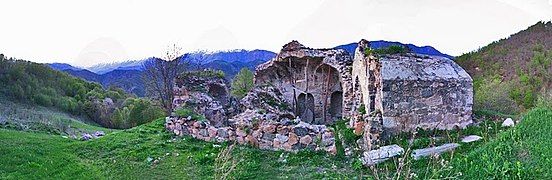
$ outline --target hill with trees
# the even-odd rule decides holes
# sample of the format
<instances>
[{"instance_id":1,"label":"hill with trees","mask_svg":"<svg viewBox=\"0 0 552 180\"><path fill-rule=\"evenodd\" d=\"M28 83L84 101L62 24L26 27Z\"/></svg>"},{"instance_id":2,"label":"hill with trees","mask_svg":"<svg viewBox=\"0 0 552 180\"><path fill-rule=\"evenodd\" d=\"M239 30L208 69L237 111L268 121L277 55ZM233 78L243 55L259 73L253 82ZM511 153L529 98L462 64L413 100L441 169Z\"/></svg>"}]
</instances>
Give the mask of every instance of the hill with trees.
<instances>
[{"instance_id":1,"label":"hill with trees","mask_svg":"<svg viewBox=\"0 0 552 180\"><path fill-rule=\"evenodd\" d=\"M127 128L148 122L154 119L165 115L160 108L154 105L154 103L147 99L142 99L126 93L122 89L116 88L104 89L100 84L88 82L84 80L71 76L66 73L54 70L45 65L12 58L6 58L2 55L0 60L0 96L10 101L27 104L32 104L57 109L71 114L77 116L84 116L99 124L104 127L113 128Z\"/></svg>"},{"instance_id":2,"label":"hill with trees","mask_svg":"<svg viewBox=\"0 0 552 180\"><path fill-rule=\"evenodd\" d=\"M476 51L467 53L456 58L456 62L465 69L467 70L474 80L475 102L475 110L489 110L509 114L515 114L533 107L537 104L552 100L552 60L552 22L540 22L524 30L509 37L492 43Z\"/></svg>"}]
</instances>

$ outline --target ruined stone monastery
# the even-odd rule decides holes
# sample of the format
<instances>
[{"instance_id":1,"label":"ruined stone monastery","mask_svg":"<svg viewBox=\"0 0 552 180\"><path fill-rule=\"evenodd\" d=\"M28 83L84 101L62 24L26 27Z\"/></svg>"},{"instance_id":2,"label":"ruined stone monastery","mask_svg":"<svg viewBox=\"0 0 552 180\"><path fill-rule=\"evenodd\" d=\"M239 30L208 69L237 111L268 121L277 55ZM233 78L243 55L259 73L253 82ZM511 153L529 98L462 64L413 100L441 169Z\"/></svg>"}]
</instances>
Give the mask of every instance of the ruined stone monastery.
<instances>
[{"instance_id":1,"label":"ruined stone monastery","mask_svg":"<svg viewBox=\"0 0 552 180\"><path fill-rule=\"evenodd\" d=\"M199 76L185 76L176 81L174 102L175 108L186 107L197 113L205 116L206 120L199 120L192 117L179 117L175 115L167 118L166 128L178 135L188 134L196 138L211 141L235 141L241 144L249 144L264 149L279 149L291 151L302 149L322 150L335 154L335 142L333 130L325 125L330 125L341 119L349 120L349 127L357 134L363 134L363 149L368 150L380 146L379 139L401 132L421 129L444 129L463 128L472 123L473 88L471 76L452 60L446 58L408 53L400 54L373 54L367 40L360 40L354 56L341 49L314 49L306 47L296 41L286 44L274 59L258 66L255 73L255 88L239 101L229 96L227 83L221 77Z\"/></svg>"}]
</instances>

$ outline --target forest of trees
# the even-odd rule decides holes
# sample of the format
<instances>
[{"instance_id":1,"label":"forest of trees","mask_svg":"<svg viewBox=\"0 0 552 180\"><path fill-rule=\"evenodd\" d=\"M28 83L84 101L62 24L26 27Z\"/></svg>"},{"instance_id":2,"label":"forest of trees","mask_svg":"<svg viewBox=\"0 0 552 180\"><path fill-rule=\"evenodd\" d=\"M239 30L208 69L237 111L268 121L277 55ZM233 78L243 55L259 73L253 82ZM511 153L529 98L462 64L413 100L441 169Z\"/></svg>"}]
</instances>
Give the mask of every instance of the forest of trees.
<instances>
[{"instance_id":1,"label":"forest of trees","mask_svg":"<svg viewBox=\"0 0 552 180\"><path fill-rule=\"evenodd\" d=\"M13 101L24 103L36 104L42 106L55 108L77 116L84 116L89 118L102 126L112 128L127 128L145 123L165 115L164 111L148 99L140 98L126 93L121 89L115 87L104 89L100 84L88 82L78 78L73 77L63 72L56 71L42 64L11 58L5 58L4 55L0 55L0 91L0 95Z\"/></svg>"}]
</instances>

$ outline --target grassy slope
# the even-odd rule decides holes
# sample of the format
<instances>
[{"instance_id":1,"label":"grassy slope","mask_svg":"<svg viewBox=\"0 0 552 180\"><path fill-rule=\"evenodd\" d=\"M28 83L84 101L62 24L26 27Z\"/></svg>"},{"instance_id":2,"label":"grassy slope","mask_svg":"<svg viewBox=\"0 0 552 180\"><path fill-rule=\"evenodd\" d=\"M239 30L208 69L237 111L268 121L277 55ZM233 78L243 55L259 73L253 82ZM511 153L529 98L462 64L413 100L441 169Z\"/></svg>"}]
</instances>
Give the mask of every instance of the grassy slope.
<instances>
[{"instance_id":1,"label":"grassy slope","mask_svg":"<svg viewBox=\"0 0 552 180\"><path fill-rule=\"evenodd\" d=\"M24 131L40 132L52 134L67 135L74 135L78 137L80 134L85 132L90 133L97 131L103 131L106 133L112 132L113 130L101 127L84 117L77 117L55 109L21 103L14 102L1 97L0 98L0 127Z\"/></svg>"},{"instance_id":2,"label":"grassy slope","mask_svg":"<svg viewBox=\"0 0 552 180\"><path fill-rule=\"evenodd\" d=\"M117 131L99 139L84 142L65 139L58 136L36 133L31 133L0 129L0 157L13 157L0 162L0 178L14 178L21 179L41 177L86 178L129 179L157 179L162 178L181 179L204 179L213 177L216 156L226 145L216 146L217 144L192 139L188 137L173 139L170 133L163 130L163 120L159 119L151 123L127 130ZM486 137L484 141L469 145L463 145L455 154L450 163L452 168L442 168L427 159L411 162L413 172L422 178L452 177L462 173L458 178L514 178L518 176L528 178L551 178L551 171L546 167L552 167L552 152L547 148L552 147L552 110L537 109L529 113L524 121L516 127L505 131L496 130L499 138ZM236 170L231 176L243 178L350 178L369 173L368 169L356 170L350 161L319 153L310 152L290 153L259 150L239 145L233 153L240 162ZM483 129L478 129L475 134L486 135ZM393 168L393 162L380 165ZM148 157L159 160L159 162L147 161ZM277 159L286 159L285 163Z\"/></svg>"},{"instance_id":3,"label":"grassy slope","mask_svg":"<svg viewBox=\"0 0 552 180\"><path fill-rule=\"evenodd\" d=\"M54 173L49 170L56 169L55 173L61 173L63 178L101 177L109 179L148 179L171 178L199 179L212 178L214 172L213 168L217 154L227 145L217 147L212 143L186 138L173 139L169 133L163 130L163 120L159 119L152 123L127 130L119 131L109 134L102 138L87 142L66 140L60 137L43 134L22 132L0 129L0 152L3 157L14 157L7 161L0 161L0 178L6 177L21 179L41 177L49 177ZM267 151L242 146L238 146L234 152L240 163L232 176L247 178L312 178L331 177L335 178L356 176L349 163L335 157L321 153L307 152L301 152L297 154ZM160 160L157 164L147 161L148 157ZM286 158L286 162L278 161L281 155Z\"/></svg>"},{"instance_id":4,"label":"grassy slope","mask_svg":"<svg viewBox=\"0 0 552 180\"><path fill-rule=\"evenodd\" d=\"M461 172L469 179L487 179L491 178L498 179L552 179L552 150L550 149L552 146L552 110L549 109L537 108L528 113L525 117L523 121L514 128L500 134L500 136L483 146L472 151L464 157L456 159L453 166L456 167L456 171Z\"/></svg>"}]
</instances>

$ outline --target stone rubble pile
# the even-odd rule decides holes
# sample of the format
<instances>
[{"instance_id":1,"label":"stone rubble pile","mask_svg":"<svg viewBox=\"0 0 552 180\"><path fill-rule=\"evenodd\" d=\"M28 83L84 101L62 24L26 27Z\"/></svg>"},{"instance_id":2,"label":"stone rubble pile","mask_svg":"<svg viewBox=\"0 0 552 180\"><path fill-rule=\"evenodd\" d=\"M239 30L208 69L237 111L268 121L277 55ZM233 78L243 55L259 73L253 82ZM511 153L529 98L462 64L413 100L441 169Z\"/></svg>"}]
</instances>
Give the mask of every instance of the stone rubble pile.
<instances>
[{"instance_id":1,"label":"stone rubble pile","mask_svg":"<svg viewBox=\"0 0 552 180\"><path fill-rule=\"evenodd\" d=\"M282 98L282 94L277 88L267 85L258 85L239 101L235 101L229 95L229 91L225 81L221 77L213 76L214 72L204 71L202 72L190 72L178 78L173 89L175 96L173 103L175 109L186 108L201 116L180 117L176 112L165 120L165 128L178 136L189 135L195 138L206 141L219 142L233 141L239 144L248 144L261 149L274 150L296 151L304 149L329 152L336 155L334 133L324 125L315 125L303 122L295 116L288 103ZM224 109L232 109L227 111Z\"/></svg>"}]
</instances>

